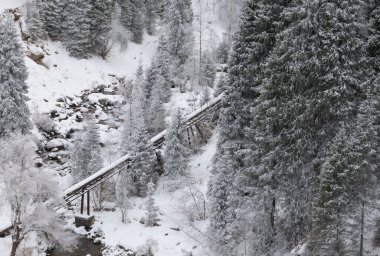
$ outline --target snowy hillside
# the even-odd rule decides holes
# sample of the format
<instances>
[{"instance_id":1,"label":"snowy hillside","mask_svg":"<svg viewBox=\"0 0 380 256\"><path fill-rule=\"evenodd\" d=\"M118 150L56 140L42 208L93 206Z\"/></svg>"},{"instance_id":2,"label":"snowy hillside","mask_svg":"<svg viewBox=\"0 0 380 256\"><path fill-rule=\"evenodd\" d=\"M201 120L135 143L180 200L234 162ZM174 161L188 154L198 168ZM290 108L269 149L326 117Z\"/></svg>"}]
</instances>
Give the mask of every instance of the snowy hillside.
<instances>
[{"instance_id":1,"label":"snowy hillside","mask_svg":"<svg viewBox=\"0 0 380 256\"><path fill-rule=\"evenodd\" d=\"M150 67L158 45L158 35L151 36L144 32L142 44L129 42L126 51L120 51L119 47L114 47L106 59L96 56L85 59L78 59L71 56L62 42L54 42L47 40L36 42L20 40L28 73L28 105L33 115L33 121L37 122L33 132L39 140L40 150L34 160L43 170L51 173L59 185L59 190L63 191L74 182L71 173L69 155L75 145L77 139L86 127L82 120L85 114L94 113L98 124L103 162L109 164L123 154L119 150L123 130L122 123L128 113L128 99L121 95L120 87L124 81L136 80L139 64L146 70ZM154 255L182 255L190 252L194 255L203 255L209 251L206 241L207 234L206 191L212 159L216 149L217 134L213 134L207 145L201 146L191 158L187 168L188 176L183 180L184 188L171 192L166 189L169 180L165 177L158 181L154 198L159 209L159 227L146 227L140 223L145 213L144 206L146 199L137 197L128 198L128 223L122 224L119 210L114 203L108 202L111 212L94 212L96 221L90 233L102 232L101 242L106 249L104 255L112 255L122 248L126 250L139 251L147 242L152 244ZM218 22L214 3L193 1L194 18L193 24L194 30L193 58L195 63L199 57L199 39L202 38L202 50L214 51L216 46L222 41L224 30ZM178 107L183 111L183 115L189 114L200 106L203 95L201 86L191 84L192 89L184 91L172 87L170 100L164 104L165 120L169 123L171 112ZM26 33L26 12L25 1L15 1L1 1L0 10L20 8L21 20L15 22L18 33ZM2 204L0 211L0 231L10 226L11 211L8 204ZM22 245L20 250L33 252L33 255L43 255L42 245L36 246L36 237L31 237ZM79 234L87 235L86 230L73 227L74 215L79 210L78 201L74 211L62 211L70 228ZM0 252L10 251L12 244L10 237L0 238ZM194 204L198 204L202 201L202 212L193 212ZM41 130L41 126L48 125L55 127L51 131ZM201 220L192 220L194 214L203 216ZM210 88L211 95L215 88ZM38 60L32 58L38 55ZM113 182L117 182L117 176Z\"/></svg>"},{"instance_id":2,"label":"snowy hillside","mask_svg":"<svg viewBox=\"0 0 380 256\"><path fill-rule=\"evenodd\" d=\"M81 91L103 84L108 85L115 81L112 76L123 77L127 79L132 79L140 63L146 67L150 65L150 61L157 45L157 38L145 35L144 44L138 45L130 43L126 52L120 52L117 48L113 51L108 59L104 60L99 57L95 57L88 60L78 60L69 56L64 47L59 43L44 43L43 50L34 46L31 47L32 51L44 53L45 57L43 61L46 66L39 65L27 57L26 62L31 75L27 81L30 87L30 91L29 95L31 99L30 104L32 109L36 108L43 113L50 110L54 107L55 101L58 97L80 95Z\"/></svg>"},{"instance_id":3,"label":"snowy hillside","mask_svg":"<svg viewBox=\"0 0 380 256\"><path fill-rule=\"evenodd\" d=\"M380 1L311 0L295 1L236 0L0 0L0 256L287 256L377 256L380 251L379 170L380 156Z\"/></svg>"}]
</instances>

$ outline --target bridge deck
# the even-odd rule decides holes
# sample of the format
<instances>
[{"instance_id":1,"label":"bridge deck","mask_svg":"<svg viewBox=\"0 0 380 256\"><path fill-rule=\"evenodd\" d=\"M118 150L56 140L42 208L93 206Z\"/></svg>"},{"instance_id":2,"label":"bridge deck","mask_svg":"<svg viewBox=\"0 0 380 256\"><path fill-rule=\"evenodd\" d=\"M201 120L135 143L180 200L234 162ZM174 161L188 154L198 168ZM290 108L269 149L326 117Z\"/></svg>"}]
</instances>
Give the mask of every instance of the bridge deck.
<instances>
[{"instance_id":1,"label":"bridge deck","mask_svg":"<svg viewBox=\"0 0 380 256\"><path fill-rule=\"evenodd\" d=\"M130 160L129 155L125 155L108 166L104 167L104 168L85 179L76 184L64 191L64 200L68 203L78 198L83 194L92 189L104 181L110 178L122 170L128 167ZM185 117L185 129L200 122L210 113L220 108L221 102L223 95L219 95L219 96L207 103L197 110ZM164 143L166 131L163 131L152 138L151 141L155 149L159 147Z\"/></svg>"}]
</instances>

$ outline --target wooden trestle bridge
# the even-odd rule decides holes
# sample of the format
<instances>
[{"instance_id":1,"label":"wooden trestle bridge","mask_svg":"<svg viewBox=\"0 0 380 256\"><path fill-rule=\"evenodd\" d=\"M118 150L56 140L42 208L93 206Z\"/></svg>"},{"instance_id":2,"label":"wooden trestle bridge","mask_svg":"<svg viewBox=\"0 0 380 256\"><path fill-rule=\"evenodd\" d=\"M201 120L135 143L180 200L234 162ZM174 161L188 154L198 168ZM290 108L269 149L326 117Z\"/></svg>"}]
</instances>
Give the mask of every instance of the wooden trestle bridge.
<instances>
[{"instance_id":1,"label":"wooden trestle bridge","mask_svg":"<svg viewBox=\"0 0 380 256\"><path fill-rule=\"evenodd\" d=\"M90 191L113 176L121 171L128 169L131 159L129 155L125 155L108 166L105 167L87 178L64 191L64 199L67 205L81 196L81 214L83 214L84 204L84 195L87 194L87 215L90 215ZM219 96L210 101L197 110L185 117L184 127L183 131L186 131L190 138L190 133L193 133L193 126L197 130L200 136L206 141L199 127L200 123L206 120L215 118L221 106L221 102L223 95L219 95ZM166 131L163 131L152 138L151 142L155 150L161 148L164 143Z\"/></svg>"}]
</instances>

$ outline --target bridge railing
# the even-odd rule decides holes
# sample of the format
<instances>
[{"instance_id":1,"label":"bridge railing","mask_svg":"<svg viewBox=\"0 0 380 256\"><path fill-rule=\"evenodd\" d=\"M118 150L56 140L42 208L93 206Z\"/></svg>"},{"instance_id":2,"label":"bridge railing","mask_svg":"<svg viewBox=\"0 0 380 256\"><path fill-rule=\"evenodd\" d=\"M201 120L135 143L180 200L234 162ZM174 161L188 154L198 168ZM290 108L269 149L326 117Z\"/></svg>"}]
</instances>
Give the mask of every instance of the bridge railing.
<instances>
[{"instance_id":1,"label":"bridge railing","mask_svg":"<svg viewBox=\"0 0 380 256\"><path fill-rule=\"evenodd\" d=\"M67 203L72 201L76 199L86 192L97 186L100 183L111 177L119 171L125 168L127 168L130 160L130 155L125 155L111 164L103 168L99 171L95 173L83 180L69 188L64 191L64 198Z\"/></svg>"},{"instance_id":2,"label":"bridge railing","mask_svg":"<svg viewBox=\"0 0 380 256\"><path fill-rule=\"evenodd\" d=\"M66 202L68 203L78 198L83 194L97 186L104 181L108 179L120 171L128 167L130 160L130 155L125 155L111 164L103 168L99 171L95 173L83 180L64 191L63 195ZM185 117L185 128L186 128L199 122L209 113L219 108L221 104L221 100L224 95L219 95L219 96L210 101L197 110L190 114ZM159 147L163 144L165 138L166 130L151 138L152 145L155 149Z\"/></svg>"}]
</instances>

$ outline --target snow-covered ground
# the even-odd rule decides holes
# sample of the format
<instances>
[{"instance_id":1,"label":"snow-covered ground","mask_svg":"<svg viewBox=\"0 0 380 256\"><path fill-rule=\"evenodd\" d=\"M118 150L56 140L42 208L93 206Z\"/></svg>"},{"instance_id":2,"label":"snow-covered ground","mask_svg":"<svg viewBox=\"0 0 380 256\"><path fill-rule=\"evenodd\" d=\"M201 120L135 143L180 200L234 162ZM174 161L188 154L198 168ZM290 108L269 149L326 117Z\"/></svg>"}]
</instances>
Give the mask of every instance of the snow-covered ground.
<instances>
[{"instance_id":1,"label":"snow-covered ground","mask_svg":"<svg viewBox=\"0 0 380 256\"><path fill-rule=\"evenodd\" d=\"M193 208L190 192L201 194L205 197L212 159L216 150L217 135L214 134L207 145L202 148L199 154L192 157L189 164L189 182L181 189L171 192L167 192L165 179L161 180L158 185L157 190L154 196L157 205L160 209L160 227L146 227L140 223L141 218L145 216L144 204L146 199L135 198L131 199L131 208L127 213L130 223L124 224L121 221L121 215L118 210L115 212L101 212L95 214L97 220L93 230L103 230L105 238L103 242L108 246L118 247L119 245L127 249L136 250L150 240L153 241L154 256L176 256L183 255L184 252L192 252L194 256L208 255L205 232L208 224L207 220L194 221L194 222L189 221L189 210Z\"/></svg>"},{"instance_id":2,"label":"snow-covered ground","mask_svg":"<svg viewBox=\"0 0 380 256\"><path fill-rule=\"evenodd\" d=\"M190 193L196 193L204 198L206 191L212 157L216 149L216 134L202 149L200 154L193 156L189 164L189 172L192 177L184 188L175 192L168 192L165 187L165 179L161 180L154 197L162 215L159 227L147 228L138 221L146 214L143 208L144 199L131 199L132 206L127 215L132 223L122 224L120 220L119 212L102 212L97 214L97 221L94 229L101 228L105 234L105 245L120 245L134 250L150 239L157 241L155 248L156 255L174 256L182 255L183 251L191 252L195 255L207 255L206 242L204 234L208 224L206 220L189 222L189 217L186 212L193 202ZM67 96L80 96L83 90L88 90L100 85L109 85L115 83L115 79L123 77L127 79L133 79L138 65L142 64L144 68L148 67L157 46L157 37L152 37L145 34L143 43L139 45L130 42L128 49L124 52L114 49L106 61L97 56L86 60L80 60L70 57L62 44L58 42L44 42L40 45L35 45L23 42L25 53L25 59L29 74L27 82L29 86L29 105L32 112L47 113L57 108L57 99ZM224 30L217 22L213 1L193 1L195 18L194 22L195 34L194 55L198 57L199 49L200 28L199 21L199 11L202 10L202 38L203 50L212 49L222 40ZM190 92L182 93L177 89L173 89L172 99L166 106L168 116L172 109L179 107L184 110L184 114L189 114L199 106L200 88L195 88ZM0 230L9 226L10 220L10 215L6 205L0 204ZM6 9L19 7L27 2L24 0L0 0L0 12ZM11 241L9 237L0 239L0 255L10 250ZM43 65L38 64L26 56L31 52L44 54ZM61 178L57 172L56 177L64 190L70 184L71 180L69 176ZM108 128L101 129L103 141L109 138L116 140L118 136L111 135ZM59 121L59 128L64 130L70 126L71 119ZM98 95L94 95L91 99L96 101ZM170 229L179 227L180 231Z\"/></svg>"},{"instance_id":3,"label":"snow-covered ground","mask_svg":"<svg viewBox=\"0 0 380 256\"><path fill-rule=\"evenodd\" d=\"M45 57L42 62L47 66L39 65L26 56L25 60L30 74L28 79L30 103L32 110L36 109L42 112L47 112L53 108L57 98L64 96L80 95L81 91L102 84L108 85L114 82L114 76L132 79L140 62L144 67L148 67L157 45L157 38L145 35L143 44L139 45L132 43L129 44L128 49L124 52L120 52L117 48L112 51L106 61L99 57L94 57L87 60L84 59L80 60L70 57L62 44L55 42L44 42L43 51ZM34 46L30 47L32 51L41 51L41 48Z\"/></svg>"},{"instance_id":4,"label":"snow-covered ground","mask_svg":"<svg viewBox=\"0 0 380 256\"><path fill-rule=\"evenodd\" d=\"M10 9L14 8L19 7L27 2L27 0L1 0L0 3L0 12L6 9Z\"/></svg>"}]
</instances>

